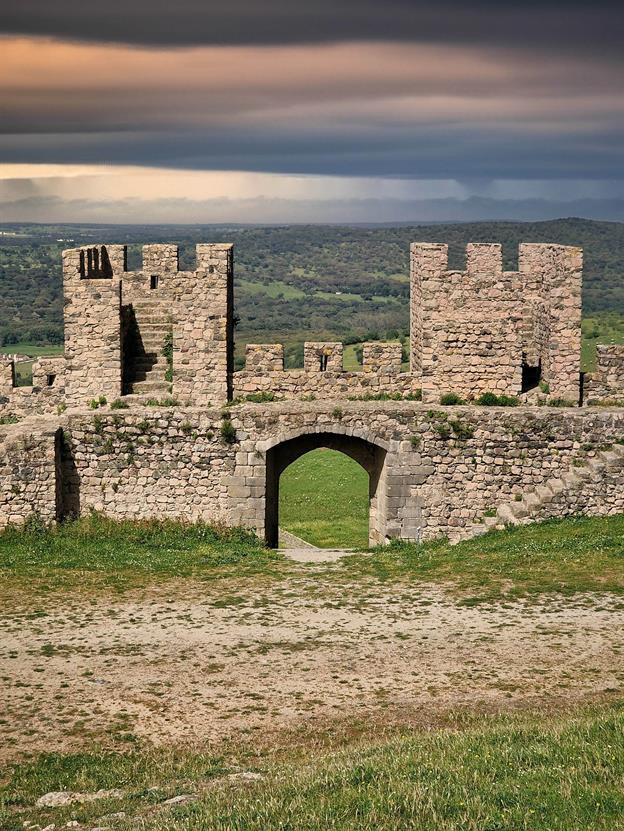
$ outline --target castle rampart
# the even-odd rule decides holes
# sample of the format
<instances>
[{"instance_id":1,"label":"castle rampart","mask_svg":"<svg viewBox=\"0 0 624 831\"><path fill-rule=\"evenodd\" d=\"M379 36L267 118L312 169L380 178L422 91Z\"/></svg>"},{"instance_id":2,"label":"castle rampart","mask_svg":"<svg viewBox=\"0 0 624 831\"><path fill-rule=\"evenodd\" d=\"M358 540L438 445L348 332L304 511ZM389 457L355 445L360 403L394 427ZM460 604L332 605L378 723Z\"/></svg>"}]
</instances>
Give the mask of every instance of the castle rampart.
<instances>
[{"instance_id":1,"label":"castle rampart","mask_svg":"<svg viewBox=\"0 0 624 831\"><path fill-rule=\"evenodd\" d=\"M580 335L581 249L545 245L521 245L518 272L504 272L500 245L468 245L465 272L449 271L446 245L414 244L411 250L411 364L403 371L401 343L365 343L361 371L345 371L341 342L306 342L303 369L285 370L281 344L248 344L245 369L233 373L233 249L227 244L198 245L196 270L182 273L176 245L145 245L141 270L128 272L125 246L97 246L64 252L65 355L34 362L32 386L16 388L13 362L0 363L0 401L5 422L20 417L19 423L0 426L0 527L21 523L34 513L48 522L99 510L112 517L202 519L253 528L270 543L276 542L279 475L291 461L314 447L333 447L355 458L369 474L370 542L429 539L445 534L456 541L508 523L579 513L595 515L624 511L624 408L580 406ZM596 371L586 380L585 404L624 399L624 347L598 347ZM510 408L477 406L476 399L485 392L512 397ZM440 407L444 393L458 393L468 406ZM245 403L248 396L269 403Z\"/></svg>"},{"instance_id":2,"label":"castle rampart","mask_svg":"<svg viewBox=\"0 0 624 831\"><path fill-rule=\"evenodd\" d=\"M443 535L458 540L486 530L496 510L522 504L517 498L533 495L533 517L563 516L573 513L606 514L624 510L623 467L624 409L562 409L543 407L505 408L455 407L436 410L414 402L346 402L338 413L324 402L291 402L260 405L246 404L232 408L229 415L236 436L233 441L222 439L223 414L219 409L138 407L127 411L72 412L30 425L11 425L3 449L4 462L0 474L0 521L3 526L39 511L46 518L98 511L115 518L179 518L240 524L268 535L276 522L275 493L270 490L283 465L315 446L329 446L355 456L371 477L371 541L378 542L393 538L430 539Z\"/></svg>"}]
</instances>

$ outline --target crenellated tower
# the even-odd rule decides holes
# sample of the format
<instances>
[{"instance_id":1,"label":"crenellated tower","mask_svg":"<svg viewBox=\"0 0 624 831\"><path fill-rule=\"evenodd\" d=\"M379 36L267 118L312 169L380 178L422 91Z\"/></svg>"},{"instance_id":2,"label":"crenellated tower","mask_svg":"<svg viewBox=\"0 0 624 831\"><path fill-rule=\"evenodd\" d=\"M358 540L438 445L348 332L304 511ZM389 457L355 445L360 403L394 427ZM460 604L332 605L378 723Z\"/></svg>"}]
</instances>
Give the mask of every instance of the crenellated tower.
<instances>
[{"instance_id":1,"label":"crenellated tower","mask_svg":"<svg viewBox=\"0 0 624 831\"><path fill-rule=\"evenodd\" d=\"M180 271L177 245L144 245L141 271L128 272L126 246L99 246L68 250L63 253L65 308L65 341L68 405L83 405L102 395L110 401L124 394L134 393L156 398L171 397L185 403L204 405L221 402L231 397L233 360L233 246L225 244L199 244L197 248L197 268L191 272Z\"/></svg>"},{"instance_id":2,"label":"crenellated tower","mask_svg":"<svg viewBox=\"0 0 624 831\"><path fill-rule=\"evenodd\" d=\"M448 245L415 242L411 247L411 371L422 379L423 400L436 403L444 393L455 392L470 400L485 392L515 396L540 386L552 397L577 403L579 398L580 360L582 252L579 248L554 245L524 244L519 248L519 268L517 272L503 271L501 246L493 244L468 244L465 271L448 270Z\"/></svg>"}]
</instances>

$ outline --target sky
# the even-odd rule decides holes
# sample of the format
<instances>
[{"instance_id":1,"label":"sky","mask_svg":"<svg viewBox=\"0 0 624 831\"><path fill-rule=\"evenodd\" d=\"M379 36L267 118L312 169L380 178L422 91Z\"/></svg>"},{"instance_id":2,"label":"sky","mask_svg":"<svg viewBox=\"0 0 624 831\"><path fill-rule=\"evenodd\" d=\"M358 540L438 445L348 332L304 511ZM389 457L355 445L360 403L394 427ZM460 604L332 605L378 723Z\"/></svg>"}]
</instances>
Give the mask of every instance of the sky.
<instances>
[{"instance_id":1,"label":"sky","mask_svg":"<svg viewBox=\"0 0 624 831\"><path fill-rule=\"evenodd\" d=\"M543 1L462 3L457 0L263 0L0 0L0 221L137 222L391 222L488 219L537 219L576 215L624 221L624 3Z\"/></svg>"}]
</instances>

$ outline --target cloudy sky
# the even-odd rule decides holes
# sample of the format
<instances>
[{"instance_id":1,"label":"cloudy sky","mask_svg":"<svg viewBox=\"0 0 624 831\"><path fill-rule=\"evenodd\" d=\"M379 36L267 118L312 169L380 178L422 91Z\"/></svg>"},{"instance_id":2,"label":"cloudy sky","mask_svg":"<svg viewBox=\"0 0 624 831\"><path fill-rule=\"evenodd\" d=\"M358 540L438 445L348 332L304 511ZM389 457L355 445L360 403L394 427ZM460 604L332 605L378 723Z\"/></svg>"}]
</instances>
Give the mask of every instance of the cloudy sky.
<instances>
[{"instance_id":1,"label":"cloudy sky","mask_svg":"<svg viewBox=\"0 0 624 831\"><path fill-rule=\"evenodd\" d=\"M529 219L572 214L624 220L624 6L598 0L578 2L419 0L148 0L0 0L0 220L154 222L410 221L507 217Z\"/></svg>"}]
</instances>

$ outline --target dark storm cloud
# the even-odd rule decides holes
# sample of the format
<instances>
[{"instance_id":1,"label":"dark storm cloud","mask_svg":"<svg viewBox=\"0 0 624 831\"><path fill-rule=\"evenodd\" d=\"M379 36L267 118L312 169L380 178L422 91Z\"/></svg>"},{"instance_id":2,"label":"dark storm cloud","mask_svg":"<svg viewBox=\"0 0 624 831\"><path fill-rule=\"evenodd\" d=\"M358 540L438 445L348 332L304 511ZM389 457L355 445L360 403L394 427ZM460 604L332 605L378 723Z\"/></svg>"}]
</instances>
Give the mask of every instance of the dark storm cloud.
<instances>
[{"instance_id":1,"label":"dark storm cloud","mask_svg":"<svg viewBox=\"0 0 624 831\"><path fill-rule=\"evenodd\" d=\"M547 137L476 134L466 129L431 128L419 135L406 128L379 135L342 136L328 131L321 137L267 132L246 136L228 132L164 133L137 134L123 133L56 135L0 136L0 157L6 163L27 163L96 164L105 159L121 164L204 170L239 170L269 172L418 178L497 179L512 177L519 179L540 179L573 178L608 179L624 167L624 156L619 132L606 136L587 154L587 139L573 135L553 141ZM461 155L451 152L454 146L462 146Z\"/></svg>"},{"instance_id":2,"label":"dark storm cloud","mask_svg":"<svg viewBox=\"0 0 624 831\"><path fill-rule=\"evenodd\" d=\"M6 40L0 59L4 67L0 98L3 116L0 160L7 162L107 162L207 169L429 177L503 176L522 177L605 177L621 166L624 117L622 74L610 60L558 54L536 56L529 52L452 45L367 43L314 44L310 45L141 49L125 46L15 38Z\"/></svg>"},{"instance_id":3,"label":"dark storm cloud","mask_svg":"<svg viewBox=\"0 0 624 831\"><path fill-rule=\"evenodd\" d=\"M89 0L2 0L0 7L0 31L12 34L42 35L91 41L157 45L244 44L278 44L370 40L488 44L504 46L538 46L555 50L610 51L620 54L624 31L624 5L603 0L563 2L556 0L513 2L494 0L469 3L462 0L440 0L434 3L414 0L212 0L109 0L100 3Z\"/></svg>"}]
</instances>

